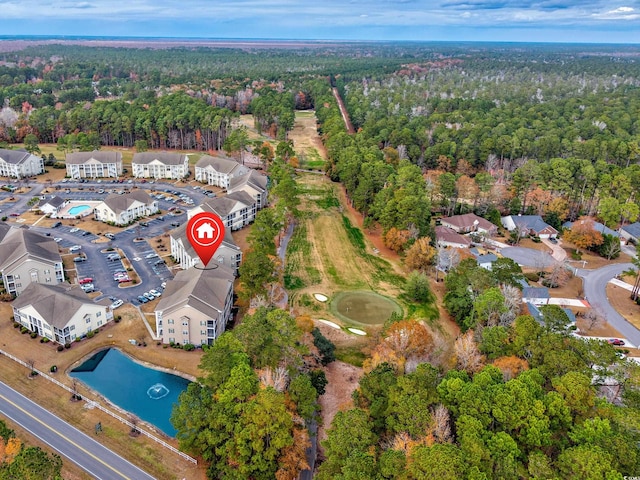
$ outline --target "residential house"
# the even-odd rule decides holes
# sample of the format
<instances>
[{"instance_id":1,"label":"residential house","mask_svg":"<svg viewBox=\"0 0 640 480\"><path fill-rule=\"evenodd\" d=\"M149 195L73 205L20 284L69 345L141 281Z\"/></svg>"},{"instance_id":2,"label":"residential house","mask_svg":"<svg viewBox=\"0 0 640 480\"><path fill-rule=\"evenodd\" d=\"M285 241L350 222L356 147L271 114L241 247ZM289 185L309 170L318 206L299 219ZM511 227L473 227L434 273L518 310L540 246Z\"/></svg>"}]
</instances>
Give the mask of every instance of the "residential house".
<instances>
[{"instance_id":1,"label":"residential house","mask_svg":"<svg viewBox=\"0 0 640 480\"><path fill-rule=\"evenodd\" d=\"M471 248L470 251L476 259L479 266L488 270L492 270L492 264L499 258L495 254L491 253L482 253L476 248Z\"/></svg>"},{"instance_id":2,"label":"residential house","mask_svg":"<svg viewBox=\"0 0 640 480\"><path fill-rule=\"evenodd\" d=\"M73 179L88 178L117 178L123 174L122 155L120 152L110 151L93 151L91 152L82 152L70 153L66 155L66 167L67 175Z\"/></svg>"},{"instance_id":3,"label":"residential house","mask_svg":"<svg viewBox=\"0 0 640 480\"><path fill-rule=\"evenodd\" d=\"M635 244L640 244L640 222L636 222L631 224L621 227L619 231L622 238L628 242L632 242Z\"/></svg>"},{"instance_id":4,"label":"residential house","mask_svg":"<svg viewBox=\"0 0 640 480\"><path fill-rule=\"evenodd\" d=\"M195 267L178 272L172 281L168 281L163 295L155 310L157 336L164 344L179 343L177 344L211 345L224 331L232 316L234 275L232 270L223 265L217 265L216 268L201 268Z\"/></svg>"},{"instance_id":5,"label":"residential house","mask_svg":"<svg viewBox=\"0 0 640 480\"><path fill-rule=\"evenodd\" d=\"M39 335L62 345L69 344L77 338L82 337L106 324L113 319L113 314L110 308L96 303L77 285L63 283L56 285L44 285L32 282L12 304L14 318L16 322Z\"/></svg>"},{"instance_id":6,"label":"residential house","mask_svg":"<svg viewBox=\"0 0 640 480\"><path fill-rule=\"evenodd\" d=\"M258 211L267 205L268 177L252 169L250 172L244 175L232 178L228 187L227 188L228 193L234 193L243 191L249 194L255 201Z\"/></svg>"},{"instance_id":7,"label":"residential house","mask_svg":"<svg viewBox=\"0 0 640 480\"><path fill-rule=\"evenodd\" d=\"M471 245L471 241L467 238L461 235L452 229L448 227L442 226L436 226L435 228L436 244L441 247L467 248Z\"/></svg>"},{"instance_id":8,"label":"residential house","mask_svg":"<svg viewBox=\"0 0 640 480\"><path fill-rule=\"evenodd\" d=\"M39 210L44 214L55 218L60 211L67 205L68 201L60 197L54 195L49 198L45 198L38 203L37 208Z\"/></svg>"},{"instance_id":9,"label":"residential house","mask_svg":"<svg viewBox=\"0 0 640 480\"><path fill-rule=\"evenodd\" d=\"M502 225L510 232L517 229L520 233L521 236L538 236L541 238L553 238L557 237L558 231L543 220L541 216L537 215L509 215L511 216L502 217L501 220Z\"/></svg>"},{"instance_id":10,"label":"residential house","mask_svg":"<svg viewBox=\"0 0 640 480\"><path fill-rule=\"evenodd\" d=\"M226 228L230 230L236 230L240 229L254 221L257 209L257 203L249 194L244 191L239 191L234 193L230 193L222 197L215 197L204 202L199 206L188 211L187 215L189 219L198 213L205 212L209 212L214 213L221 218Z\"/></svg>"},{"instance_id":11,"label":"residential house","mask_svg":"<svg viewBox=\"0 0 640 480\"><path fill-rule=\"evenodd\" d=\"M593 221L593 226L594 230L598 231L603 234L611 235L617 238L620 238L620 233L607 227L603 224L599 222ZM568 229L572 228L574 222L566 221L562 226L563 228Z\"/></svg>"},{"instance_id":12,"label":"residential house","mask_svg":"<svg viewBox=\"0 0 640 480\"><path fill-rule=\"evenodd\" d=\"M32 176L44 173L44 163L43 159L24 150L16 150L0 149L0 176L13 177L18 179Z\"/></svg>"},{"instance_id":13,"label":"residential house","mask_svg":"<svg viewBox=\"0 0 640 480\"><path fill-rule=\"evenodd\" d=\"M458 233L462 234L476 232L490 237L497 234L497 226L487 220L472 213L469 213L440 219L441 225L452 229Z\"/></svg>"},{"instance_id":14,"label":"residential house","mask_svg":"<svg viewBox=\"0 0 640 480\"><path fill-rule=\"evenodd\" d=\"M199 257L186 235L186 223L170 232L171 255L179 264L182 269L188 269L200 262ZM242 258L242 253L239 247L235 243L230 230L226 227L224 239L214 254L211 261L214 261L229 268L237 275Z\"/></svg>"},{"instance_id":15,"label":"residential house","mask_svg":"<svg viewBox=\"0 0 640 480\"><path fill-rule=\"evenodd\" d=\"M142 153L137 153L133 156L132 163L132 172L133 176L138 178L173 179L181 179L189 175L189 164L187 154L162 152L163 153L147 152Z\"/></svg>"},{"instance_id":16,"label":"residential house","mask_svg":"<svg viewBox=\"0 0 640 480\"><path fill-rule=\"evenodd\" d=\"M16 228L0 221L0 270L6 291L15 296L19 295L32 283L54 285L64 281L64 273L62 260L59 253L58 244L51 238L25 228Z\"/></svg>"},{"instance_id":17,"label":"residential house","mask_svg":"<svg viewBox=\"0 0 640 480\"><path fill-rule=\"evenodd\" d=\"M94 215L97 220L118 225L127 225L139 218L157 213L159 210L157 201L153 199L145 192L141 190L133 190L132 192L120 195L118 194L112 194L108 196L94 208Z\"/></svg>"},{"instance_id":18,"label":"residential house","mask_svg":"<svg viewBox=\"0 0 640 480\"><path fill-rule=\"evenodd\" d=\"M195 166L195 179L200 182L226 189L229 187L231 179L248 174L250 170L249 168L228 157L218 156L203 155L198 161Z\"/></svg>"},{"instance_id":19,"label":"residential house","mask_svg":"<svg viewBox=\"0 0 640 480\"><path fill-rule=\"evenodd\" d=\"M545 305L549 303L550 296L548 288L544 287L532 287L528 286L523 288L522 293L522 301L525 303L531 303L535 305Z\"/></svg>"}]
</instances>

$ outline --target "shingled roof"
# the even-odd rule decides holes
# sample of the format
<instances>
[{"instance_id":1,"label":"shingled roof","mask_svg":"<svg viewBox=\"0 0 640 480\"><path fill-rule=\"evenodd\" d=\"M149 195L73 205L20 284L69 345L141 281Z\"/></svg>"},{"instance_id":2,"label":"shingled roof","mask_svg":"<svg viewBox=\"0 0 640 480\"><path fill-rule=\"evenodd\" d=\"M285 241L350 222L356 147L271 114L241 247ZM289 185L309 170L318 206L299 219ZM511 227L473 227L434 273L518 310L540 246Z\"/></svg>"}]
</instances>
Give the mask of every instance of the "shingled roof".
<instances>
[{"instance_id":1,"label":"shingled roof","mask_svg":"<svg viewBox=\"0 0 640 480\"><path fill-rule=\"evenodd\" d=\"M12 164L20 164L26 161L32 155L25 150L20 149L18 150L0 149L0 159L7 163Z\"/></svg>"},{"instance_id":2,"label":"shingled roof","mask_svg":"<svg viewBox=\"0 0 640 480\"><path fill-rule=\"evenodd\" d=\"M216 197L203 202L200 206L201 210L215 213L221 217L226 217L237 205L239 203L243 205L248 206L255 204L255 200L250 195L243 191L236 192L220 197Z\"/></svg>"},{"instance_id":3,"label":"shingled roof","mask_svg":"<svg viewBox=\"0 0 640 480\"><path fill-rule=\"evenodd\" d=\"M189 256L193 258L197 257L197 254L193 248L191 243L188 238L186 233L187 223L183 223L182 225L176 228L170 232L170 236L176 240L180 240L185 249ZM225 228L225 234L221 246L226 246L226 247L240 252L240 248L236 244L232 236L229 228Z\"/></svg>"},{"instance_id":4,"label":"shingled roof","mask_svg":"<svg viewBox=\"0 0 640 480\"><path fill-rule=\"evenodd\" d=\"M259 190L267 190L268 177L259 173L252 169L250 172L244 175L232 178L229 185L229 190L233 190L240 187L244 185L249 185Z\"/></svg>"},{"instance_id":5,"label":"shingled roof","mask_svg":"<svg viewBox=\"0 0 640 480\"><path fill-rule=\"evenodd\" d=\"M186 156L185 154L164 152L144 152L142 153L136 153L133 157L132 164L148 164L156 160L160 162L165 165L179 165L183 164Z\"/></svg>"},{"instance_id":6,"label":"shingled roof","mask_svg":"<svg viewBox=\"0 0 640 480\"><path fill-rule=\"evenodd\" d=\"M10 267L26 255L55 263L62 261L59 252L57 243L51 238L40 234L25 228L14 228L3 222L0 225L0 269L3 270Z\"/></svg>"},{"instance_id":7,"label":"shingled roof","mask_svg":"<svg viewBox=\"0 0 640 480\"><path fill-rule=\"evenodd\" d=\"M236 168L240 165L238 162L228 157L221 156L217 156L203 155L198 161L195 166L198 168L205 168L210 166L218 172L228 174L232 172Z\"/></svg>"},{"instance_id":8,"label":"shingled roof","mask_svg":"<svg viewBox=\"0 0 640 480\"><path fill-rule=\"evenodd\" d=\"M219 314L225 310L225 302L231 288L233 288L234 274L232 270L222 265L217 265L216 268L203 269L199 268L192 268L178 272L173 280L169 281L161 299L156 307L156 311L169 312L185 306L189 306L213 319L218 318Z\"/></svg>"},{"instance_id":9,"label":"shingled roof","mask_svg":"<svg viewBox=\"0 0 640 480\"><path fill-rule=\"evenodd\" d=\"M145 192L141 190L134 190L129 193L121 195L117 194L111 194L104 199L104 203L114 212L117 214L124 211L128 210L135 201L139 201L147 205L151 203L152 201L151 197Z\"/></svg>"},{"instance_id":10,"label":"shingled roof","mask_svg":"<svg viewBox=\"0 0 640 480\"><path fill-rule=\"evenodd\" d=\"M100 163L106 164L115 163L121 163L122 160L122 156L121 152L111 151L99 151L95 150L91 152L84 152L68 153L66 156L66 164L84 164L93 159L94 160Z\"/></svg>"},{"instance_id":11,"label":"shingled roof","mask_svg":"<svg viewBox=\"0 0 640 480\"><path fill-rule=\"evenodd\" d=\"M19 309L31 306L36 310L45 321L54 327L61 329L65 327L80 308L85 304L95 305L88 295L77 285L71 285L67 283L62 283L55 285L46 285L33 282L26 287L21 295L14 300L13 307Z\"/></svg>"}]
</instances>

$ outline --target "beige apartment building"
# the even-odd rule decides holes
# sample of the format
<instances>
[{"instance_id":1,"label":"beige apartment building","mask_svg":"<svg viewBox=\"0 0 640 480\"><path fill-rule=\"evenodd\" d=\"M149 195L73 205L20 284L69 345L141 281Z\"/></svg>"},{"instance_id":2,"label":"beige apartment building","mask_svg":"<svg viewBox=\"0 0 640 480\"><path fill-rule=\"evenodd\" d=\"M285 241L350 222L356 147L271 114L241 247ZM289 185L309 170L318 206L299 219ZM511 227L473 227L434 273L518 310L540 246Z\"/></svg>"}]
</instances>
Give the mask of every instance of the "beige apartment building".
<instances>
[{"instance_id":1,"label":"beige apartment building","mask_svg":"<svg viewBox=\"0 0 640 480\"><path fill-rule=\"evenodd\" d=\"M66 155L66 171L68 176L74 179L87 178L117 178L123 174L122 155L120 152L108 151L93 151L91 152L82 152L70 153Z\"/></svg>"}]
</instances>

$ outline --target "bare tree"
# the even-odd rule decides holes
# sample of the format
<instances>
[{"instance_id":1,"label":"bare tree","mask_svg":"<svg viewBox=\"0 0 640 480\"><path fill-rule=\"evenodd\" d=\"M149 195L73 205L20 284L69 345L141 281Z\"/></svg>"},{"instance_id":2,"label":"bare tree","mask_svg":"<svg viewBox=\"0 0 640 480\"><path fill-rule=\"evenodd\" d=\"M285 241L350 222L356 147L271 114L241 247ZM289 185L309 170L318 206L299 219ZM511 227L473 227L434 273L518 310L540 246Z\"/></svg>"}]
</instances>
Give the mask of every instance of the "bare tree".
<instances>
[{"instance_id":1,"label":"bare tree","mask_svg":"<svg viewBox=\"0 0 640 480\"><path fill-rule=\"evenodd\" d=\"M435 408L432 415L433 423L433 435L439 443L450 443L452 438L451 432L450 417L448 409L443 404L438 404Z\"/></svg>"},{"instance_id":2,"label":"bare tree","mask_svg":"<svg viewBox=\"0 0 640 480\"><path fill-rule=\"evenodd\" d=\"M261 370L259 375L260 381L263 385L273 387L276 391L281 392L285 391L287 387L289 378L286 368L282 367L278 367L274 370L268 366Z\"/></svg>"},{"instance_id":3,"label":"bare tree","mask_svg":"<svg viewBox=\"0 0 640 480\"><path fill-rule=\"evenodd\" d=\"M140 430L137 428L139 423L139 419L136 415L130 414L129 417L129 421L131 425L131 429L129 435L133 437L136 437L140 435Z\"/></svg>"},{"instance_id":4,"label":"bare tree","mask_svg":"<svg viewBox=\"0 0 640 480\"><path fill-rule=\"evenodd\" d=\"M545 279L543 283L548 286L552 288L561 287L565 285L571 277L571 273L566 267L564 263L560 262L555 262L552 266L551 271Z\"/></svg>"},{"instance_id":5,"label":"bare tree","mask_svg":"<svg viewBox=\"0 0 640 480\"><path fill-rule=\"evenodd\" d=\"M500 316L499 325L504 326L509 326L515 319L520 311L522 303L522 293L518 288L511 285L504 285L501 287L504 298L504 303L508 310Z\"/></svg>"},{"instance_id":6,"label":"bare tree","mask_svg":"<svg viewBox=\"0 0 640 480\"><path fill-rule=\"evenodd\" d=\"M456 355L458 368L466 371L469 373L474 373L480 370L484 364L484 358L480 353L473 337L474 332L470 330L457 338L454 344L454 350Z\"/></svg>"},{"instance_id":7,"label":"bare tree","mask_svg":"<svg viewBox=\"0 0 640 480\"><path fill-rule=\"evenodd\" d=\"M584 320L587 331L590 331L596 328L601 326L604 322L603 318L593 309L589 309L584 315Z\"/></svg>"},{"instance_id":8,"label":"bare tree","mask_svg":"<svg viewBox=\"0 0 640 480\"><path fill-rule=\"evenodd\" d=\"M79 387L78 381L74 378L75 379L72 379L71 387L72 393L71 400L73 401L77 401L81 399L81 397L78 391L78 387Z\"/></svg>"},{"instance_id":9,"label":"bare tree","mask_svg":"<svg viewBox=\"0 0 640 480\"><path fill-rule=\"evenodd\" d=\"M30 358L29 357L26 361L26 362L30 369L30 373L32 376L36 374L34 367L35 365L35 360Z\"/></svg>"}]
</instances>

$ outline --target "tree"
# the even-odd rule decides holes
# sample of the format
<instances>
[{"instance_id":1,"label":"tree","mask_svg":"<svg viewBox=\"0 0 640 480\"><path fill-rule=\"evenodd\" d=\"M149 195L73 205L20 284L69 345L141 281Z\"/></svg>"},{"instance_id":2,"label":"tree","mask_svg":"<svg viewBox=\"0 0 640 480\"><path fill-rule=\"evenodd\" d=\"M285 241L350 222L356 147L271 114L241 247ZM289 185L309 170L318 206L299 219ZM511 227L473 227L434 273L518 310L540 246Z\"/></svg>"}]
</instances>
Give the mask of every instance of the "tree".
<instances>
[{"instance_id":1,"label":"tree","mask_svg":"<svg viewBox=\"0 0 640 480\"><path fill-rule=\"evenodd\" d=\"M137 140L135 143L135 148L138 153L140 153L148 151L148 144L146 140Z\"/></svg>"},{"instance_id":2,"label":"tree","mask_svg":"<svg viewBox=\"0 0 640 480\"><path fill-rule=\"evenodd\" d=\"M384 238L384 244L390 249L395 252L400 252L404 250L406 244L411 238L411 232L408 230L399 230L393 226L385 233Z\"/></svg>"},{"instance_id":3,"label":"tree","mask_svg":"<svg viewBox=\"0 0 640 480\"><path fill-rule=\"evenodd\" d=\"M243 298L250 299L258 295L264 295L267 290L267 285L275 281L277 277L276 270L276 264L272 257L258 250L250 249L243 257L243 261L239 269L240 276L240 280L242 287L240 294Z\"/></svg>"},{"instance_id":4,"label":"tree","mask_svg":"<svg viewBox=\"0 0 640 480\"><path fill-rule=\"evenodd\" d=\"M405 284L405 292L412 301L423 303L431 301L433 297L429 284L429 278L423 273L412 271L409 275Z\"/></svg>"},{"instance_id":5,"label":"tree","mask_svg":"<svg viewBox=\"0 0 640 480\"><path fill-rule=\"evenodd\" d=\"M321 361L322 365L326 365L336 360L335 353L335 345L323 335L318 328L314 328L311 332L314 340L313 341L321 356Z\"/></svg>"},{"instance_id":6,"label":"tree","mask_svg":"<svg viewBox=\"0 0 640 480\"><path fill-rule=\"evenodd\" d=\"M525 278L521 267L516 262L509 258L505 257L500 257L491 266L491 271L500 284L507 284L519 287L521 286L519 281Z\"/></svg>"},{"instance_id":7,"label":"tree","mask_svg":"<svg viewBox=\"0 0 640 480\"><path fill-rule=\"evenodd\" d=\"M238 153L240 158L240 163L244 165L244 152L249 140L248 139L248 133L246 127L242 126L242 127L234 129L228 136L224 142L223 147L227 154Z\"/></svg>"},{"instance_id":8,"label":"tree","mask_svg":"<svg viewBox=\"0 0 640 480\"><path fill-rule=\"evenodd\" d=\"M570 319L563 309L557 305L542 305L540 308L546 328L551 331L557 333L567 333L570 325Z\"/></svg>"},{"instance_id":9,"label":"tree","mask_svg":"<svg viewBox=\"0 0 640 480\"><path fill-rule=\"evenodd\" d=\"M484 358L480 353L473 337L473 331L468 331L457 338L454 344L454 352L455 350L457 364L460 369L470 373L474 373L480 370L484 364Z\"/></svg>"},{"instance_id":10,"label":"tree","mask_svg":"<svg viewBox=\"0 0 640 480\"><path fill-rule=\"evenodd\" d=\"M551 268L551 270L546 276L543 281L543 285L551 288L555 288L564 286L568 281L571 277L571 273L565 264L561 262L554 262Z\"/></svg>"},{"instance_id":11,"label":"tree","mask_svg":"<svg viewBox=\"0 0 640 480\"><path fill-rule=\"evenodd\" d=\"M503 294L499 288L495 287L486 290L475 299L472 314L465 322L466 328L473 328L477 325L484 326L494 326L499 325L502 317L508 311Z\"/></svg>"},{"instance_id":12,"label":"tree","mask_svg":"<svg viewBox=\"0 0 640 480\"><path fill-rule=\"evenodd\" d=\"M573 243L577 249L588 249L602 244L604 240L601 232L595 230L593 220L589 217L580 217L577 221L573 223L572 228L564 233L564 239L569 242Z\"/></svg>"},{"instance_id":13,"label":"tree","mask_svg":"<svg viewBox=\"0 0 640 480\"><path fill-rule=\"evenodd\" d=\"M600 200L599 205L599 216L607 227L614 228L616 227L620 219L622 212L622 208L619 201L617 199L610 197L605 197Z\"/></svg>"},{"instance_id":14,"label":"tree","mask_svg":"<svg viewBox=\"0 0 640 480\"><path fill-rule=\"evenodd\" d=\"M436 254L436 249L431 244L431 239L428 237L421 237L406 251L405 264L409 268L423 272L431 265L433 264Z\"/></svg>"},{"instance_id":15,"label":"tree","mask_svg":"<svg viewBox=\"0 0 640 480\"><path fill-rule=\"evenodd\" d=\"M32 154L41 153L38 143L38 139L36 135L30 133L25 136L24 141L24 146L26 151Z\"/></svg>"}]
</instances>

